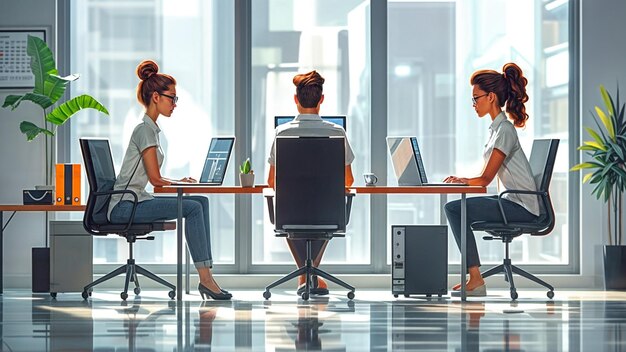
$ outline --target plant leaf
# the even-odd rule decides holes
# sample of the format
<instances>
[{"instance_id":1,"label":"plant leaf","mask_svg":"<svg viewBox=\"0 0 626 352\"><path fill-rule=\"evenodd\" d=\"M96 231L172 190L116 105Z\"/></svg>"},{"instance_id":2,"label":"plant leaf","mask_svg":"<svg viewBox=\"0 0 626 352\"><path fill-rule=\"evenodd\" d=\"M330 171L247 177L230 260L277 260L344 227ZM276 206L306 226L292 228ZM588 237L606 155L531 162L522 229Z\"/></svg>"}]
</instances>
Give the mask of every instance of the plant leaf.
<instances>
[{"instance_id":1,"label":"plant leaf","mask_svg":"<svg viewBox=\"0 0 626 352\"><path fill-rule=\"evenodd\" d=\"M586 141L585 140L584 145L594 148L598 150L607 151L607 147L605 145L597 143L598 142L592 141Z\"/></svg>"},{"instance_id":2,"label":"plant leaf","mask_svg":"<svg viewBox=\"0 0 626 352\"><path fill-rule=\"evenodd\" d=\"M20 98L13 102L12 106L12 110L15 110L19 106L22 101L30 101L38 105L43 109L45 109L52 105L52 103L48 97L46 96L34 93L28 93L22 96L11 96L7 97L3 106L7 105L7 101L9 97L15 97Z\"/></svg>"},{"instance_id":3,"label":"plant leaf","mask_svg":"<svg viewBox=\"0 0 626 352\"><path fill-rule=\"evenodd\" d=\"M599 134L592 129L588 127L585 127L585 129L594 140L600 144L605 144L604 140L599 136Z\"/></svg>"},{"instance_id":4,"label":"plant leaf","mask_svg":"<svg viewBox=\"0 0 626 352\"><path fill-rule=\"evenodd\" d=\"M20 131L26 135L28 141L32 141L35 137L41 133L42 133L46 134L50 136L54 136L54 133L46 129L42 128L39 127L32 123L28 121L23 121L20 125Z\"/></svg>"},{"instance_id":5,"label":"plant leaf","mask_svg":"<svg viewBox=\"0 0 626 352\"><path fill-rule=\"evenodd\" d=\"M80 110L89 108L94 109L103 113L109 115L108 110L100 103L92 97L88 95L81 95L70 100L57 107L50 113L46 116L46 120L56 125L60 125L66 122L69 118Z\"/></svg>"},{"instance_id":6,"label":"plant leaf","mask_svg":"<svg viewBox=\"0 0 626 352\"><path fill-rule=\"evenodd\" d=\"M600 168L604 167L596 163L590 162L585 162L576 165L571 168L570 171L574 171L583 169L594 168L595 168L601 167Z\"/></svg>"},{"instance_id":7,"label":"plant leaf","mask_svg":"<svg viewBox=\"0 0 626 352\"><path fill-rule=\"evenodd\" d=\"M614 141L615 141L615 132L613 124L610 118L608 118L602 109L597 106L595 106L596 113L597 113L600 119L604 125L608 133L610 138Z\"/></svg>"},{"instance_id":8,"label":"plant leaf","mask_svg":"<svg viewBox=\"0 0 626 352\"><path fill-rule=\"evenodd\" d=\"M47 76L51 74L58 74L52 52L51 51L42 39L29 35L27 41L27 53L31 58L30 67L35 79L35 86L32 93L40 94L44 94L44 82Z\"/></svg>"},{"instance_id":9,"label":"plant leaf","mask_svg":"<svg viewBox=\"0 0 626 352\"><path fill-rule=\"evenodd\" d=\"M24 96L14 95L8 95L5 99L5 100L2 106L4 108L11 106L13 111L17 106L18 106L20 101L22 100Z\"/></svg>"},{"instance_id":10,"label":"plant leaf","mask_svg":"<svg viewBox=\"0 0 626 352\"><path fill-rule=\"evenodd\" d=\"M48 96L52 102L52 103L56 103L63 95L69 82L73 81L79 78L79 75L70 75L66 77L61 77L57 75L47 75L44 84L44 95Z\"/></svg>"},{"instance_id":11,"label":"plant leaf","mask_svg":"<svg viewBox=\"0 0 626 352\"><path fill-rule=\"evenodd\" d=\"M586 174L583 178L583 183L586 183L593 175L593 173L590 173Z\"/></svg>"},{"instance_id":12,"label":"plant leaf","mask_svg":"<svg viewBox=\"0 0 626 352\"><path fill-rule=\"evenodd\" d=\"M607 108L610 115L614 115L614 111L612 101L609 94L603 85L600 85L600 89L601 95L605 105Z\"/></svg>"}]
</instances>

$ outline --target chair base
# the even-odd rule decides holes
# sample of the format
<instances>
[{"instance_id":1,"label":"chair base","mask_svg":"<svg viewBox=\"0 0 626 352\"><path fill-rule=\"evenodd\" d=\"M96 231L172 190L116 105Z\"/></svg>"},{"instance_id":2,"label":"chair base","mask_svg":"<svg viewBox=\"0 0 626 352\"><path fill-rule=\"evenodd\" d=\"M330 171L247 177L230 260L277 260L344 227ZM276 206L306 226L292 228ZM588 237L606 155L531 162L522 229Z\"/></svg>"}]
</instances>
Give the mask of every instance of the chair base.
<instances>
[{"instance_id":1,"label":"chair base","mask_svg":"<svg viewBox=\"0 0 626 352\"><path fill-rule=\"evenodd\" d=\"M126 264L119 267L113 271L85 286L83 290L82 297L85 299L91 295L92 288L97 285L121 274L125 273L125 283L123 292L121 292L120 296L122 300L126 300L128 296L128 289L130 282L134 282L135 286L134 291L135 295L140 295L141 289L139 283L137 274L140 274L158 283L171 289L171 290L168 294L171 299L175 298L176 290L176 286L159 277L141 266L136 264L134 259L128 259Z\"/></svg>"},{"instance_id":2,"label":"chair base","mask_svg":"<svg viewBox=\"0 0 626 352\"><path fill-rule=\"evenodd\" d=\"M311 239L306 239L307 256L305 265L293 271L287 275L275 281L266 287L263 295L265 299L269 299L271 296L270 290L275 287L292 279L296 278L301 275L305 275L306 278L305 289L302 295L302 300L308 300L310 296L310 292L312 281L311 275L316 275L328 280L345 288L349 291L347 295L348 299L353 300L355 288L334 276L312 265L311 252Z\"/></svg>"},{"instance_id":3,"label":"chair base","mask_svg":"<svg viewBox=\"0 0 626 352\"><path fill-rule=\"evenodd\" d=\"M518 297L515 286L513 278L513 273L517 274L543 286L549 290L547 295L551 300L554 295L554 287L542 280L522 269L512 264L510 259L506 258L503 263L486 271L482 273L482 277L485 278L500 273L504 273L505 281L509 282L511 298L514 300Z\"/></svg>"}]
</instances>

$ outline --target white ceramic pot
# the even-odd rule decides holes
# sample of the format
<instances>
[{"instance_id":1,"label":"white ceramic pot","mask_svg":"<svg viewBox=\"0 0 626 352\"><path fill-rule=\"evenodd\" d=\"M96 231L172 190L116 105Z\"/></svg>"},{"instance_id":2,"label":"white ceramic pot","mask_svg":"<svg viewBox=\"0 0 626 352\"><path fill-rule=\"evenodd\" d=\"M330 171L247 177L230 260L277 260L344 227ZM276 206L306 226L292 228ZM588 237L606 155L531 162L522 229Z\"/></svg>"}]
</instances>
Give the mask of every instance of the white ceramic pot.
<instances>
[{"instance_id":1,"label":"white ceramic pot","mask_svg":"<svg viewBox=\"0 0 626 352\"><path fill-rule=\"evenodd\" d=\"M254 185L254 175L253 173L245 174L240 173L239 175L240 179L240 183L242 187L253 187Z\"/></svg>"}]
</instances>

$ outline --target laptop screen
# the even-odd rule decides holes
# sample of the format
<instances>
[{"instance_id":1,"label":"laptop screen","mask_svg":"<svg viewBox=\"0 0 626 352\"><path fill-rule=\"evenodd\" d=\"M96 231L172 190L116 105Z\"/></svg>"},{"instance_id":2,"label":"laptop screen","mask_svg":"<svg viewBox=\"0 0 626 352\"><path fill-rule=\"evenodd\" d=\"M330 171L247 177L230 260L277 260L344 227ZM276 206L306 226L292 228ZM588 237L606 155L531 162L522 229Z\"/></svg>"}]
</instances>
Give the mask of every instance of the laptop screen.
<instances>
[{"instance_id":1,"label":"laptop screen","mask_svg":"<svg viewBox=\"0 0 626 352\"><path fill-rule=\"evenodd\" d=\"M213 183L222 184L226 171L232 150L235 141L235 137L215 137L212 138L199 182L202 183Z\"/></svg>"},{"instance_id":2,"label":"laptop screen","mask_svg":"<svg viewBox=\"0 0 626 352\"><path fill-rule=\"evenodd\" d=\"M334 123L340 126L345 130L346 130L346 116L321 116L322 120ZM294 116L275 116L274 118L274 122L275 128L280 125L291 121L296 117Z\"/></svg>"},{"instance_id":3,"label":"laptop screen","mask_svg":"<svg viewBox=\"0 0 626 352\"><path fill-rule=\"evenodd\" d=\"M427 180L421 155L416 137L387 137L387 143L393 167L398 181L398 185L403 186L419 186L427 183Z\"/></svg>"}]
</instances>

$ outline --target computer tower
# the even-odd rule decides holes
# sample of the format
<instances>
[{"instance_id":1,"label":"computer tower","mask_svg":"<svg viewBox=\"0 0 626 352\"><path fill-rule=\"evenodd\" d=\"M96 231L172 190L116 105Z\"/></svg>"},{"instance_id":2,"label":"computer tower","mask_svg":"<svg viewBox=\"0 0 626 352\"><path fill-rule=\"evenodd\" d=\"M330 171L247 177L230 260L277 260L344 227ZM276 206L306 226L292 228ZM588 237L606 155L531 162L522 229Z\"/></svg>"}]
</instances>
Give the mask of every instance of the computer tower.
<instances>
[{"instance_id":1,"label":"computer tower","mask_svg":"<svg viewBox=\"0 0 626 352\"><path fill-rule=\"evenodd\" d=\"M433 295L443 296L447 294L447 270L448 266L447 251L447 226L443 225L392 225L391 229L392 267L392 292L395 298L402 294L406 297L413 295L425 295L429 297Z\"/></svg>"}]
</instances>

